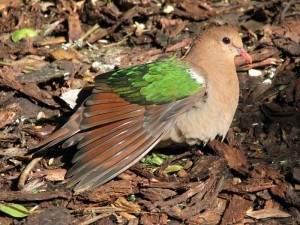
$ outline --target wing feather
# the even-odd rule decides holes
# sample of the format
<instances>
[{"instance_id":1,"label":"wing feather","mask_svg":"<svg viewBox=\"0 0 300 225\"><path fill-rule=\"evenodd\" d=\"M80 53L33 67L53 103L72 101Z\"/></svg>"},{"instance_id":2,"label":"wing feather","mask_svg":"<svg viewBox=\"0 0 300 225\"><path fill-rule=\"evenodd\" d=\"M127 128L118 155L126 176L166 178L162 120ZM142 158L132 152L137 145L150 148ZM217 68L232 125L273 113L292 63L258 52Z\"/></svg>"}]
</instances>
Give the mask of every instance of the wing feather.
<instances>
[{"instance_id":1,"label":"wing feather","mask_svg":"<svg viewBox=\"0 0 300 225\"><path fill-rule=\"evenodd\" d=\"M168 99L174 99L177 91L173 91L166 101L155 104L155 96L148 96L153 99L149 102L146 95L144 98L140 93L136 95L135 90L140 91L142 86L146 81L141 80L138 73L147 71L147 65L139 68L129 76L134 75L132 79L129 77L122 77L119 71L113 79L107 82L112 73L109 73L103 76L96 77L93 92L75 114L71 118L68 123L39 145L48 147L61 141L65 140L63 147L67 147L77 143L78 150L73 159L74 164L67 174L69 181L69 186L75 186L74 190L79 192L93 188L106 182L127 169L143 157L148 152L165 136L176 121L177 116L189 110L203 95L205 91L203 88L195 94L195 88L200 88L195 85L191 95L187 95L185 91L176 101L169 101ZM152 72L158 73L159 69L153 63L150 68ZM123 92L121 94L111 88L112 83L118 84L117 90ZM130 89L126 86L131 82L137 86ZM128 99L123 96L128 90L131 96ZM158 78L154 77L153 79L164 79L162 74L158 74ZM152 74L147 74L148 82L152 79ZM168 93L164 89L160 94ZM144 104L139 103L140 98ZM165 87L166 84L158 83ZM136 97L136 100L130 101ZM122 70L127 72L130 70Z\"/></svg>"}]
</instances>

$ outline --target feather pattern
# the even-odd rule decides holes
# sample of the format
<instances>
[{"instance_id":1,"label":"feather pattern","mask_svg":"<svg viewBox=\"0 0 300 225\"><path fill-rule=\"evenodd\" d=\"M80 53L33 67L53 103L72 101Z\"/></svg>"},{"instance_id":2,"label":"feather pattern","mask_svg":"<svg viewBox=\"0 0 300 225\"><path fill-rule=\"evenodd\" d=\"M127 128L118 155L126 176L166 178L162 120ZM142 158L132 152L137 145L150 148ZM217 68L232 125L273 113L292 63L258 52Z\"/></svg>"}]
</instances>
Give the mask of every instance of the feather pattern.
<instances>
[{"instance_id":1,"label":"feather pattern","mask_svg":"<svg viewBox=\"0 0 300 225\"><path fill-rule=\"evenodd\" d=\"M167 95L181 98L176 101L171 101L164 104L151 104L144 100L145 105L141 104L133 103L125 99L117 92L110 87L111 83L106 81L112 74L108 73L95 79L95 87L92 93L86 100L83 105L71 118L66 125L53 134L53 141L47 144L43 149L53 145L60 141L65 140L62 147L68 147L76 144L78 149L72 160L74 164L66 175L69 179L69 186L75 186L74 191L81 192L102 184L127 169L139 160L157 144L170 130L175 121L177 116L185 112L204 95L205 89L202 83L202 88L197 83L198 91L190 96L182 97L176 92L172 92ZM164 101L168 101L171 99L165 98ZM122 84L118 81L119 86ZM43 141L40 146L44 145Z\"/></svg>"},{"instance_id":2,"label":"feather pattern","mask_svg":"<svg viewBox=\"0 0 300 225\"><path fill-rule=\"evenodd\" d=\"M78 150L73 159L74 165L68 172L67 177L69 177L69 185L73 185L77 184L74 190L80 191L100 185L128 168L142 157L156 145L170 129L174 121L175 111L182 110L183 113L196 100L192 96L179 101L161 105L149 105L143 106L124 101L120 104L120 96L114 93L107 94L108 88L104 84L98 82L106 82L101 78L95 85L96 87L100 86L105 88L103 95L109 96L110 102L98 102L102 93L97 91L97 98L92 96L88 99L89 105L85 107L83 114L84 116L81 122L80 129L86 130L82 138L78 140Z\"/></svg>"},{"instance_id":3,"label":"feather pattern","mask_svg":"<svg viewBox=\"0 0 300 225\"><path fill-rule=\"evenodd\" d=\"M234 65L234 57L239 54L243 56L251 63L251 58L242 47L242 42L238 33L230 27L223 27L209 29L200 35L185 58L181 60L172 58L125 69L121 69L97 76L95 80L95 86L91 94L64 126L55 132L37 146L42 151L64 140L62 148L77 145L78 150L73 159L74 164L67 174L69 181L69 186L75 186L75 191L79 192L91 189L106 182L121 173L139 160L157 144L162 140L172 140L176 142L185 142L191 145L198 144L202 141L206 142L212 139L217 135L225 135L229 127L236 109L239 95L238 82Z\"/></svg>"}]
</instances>

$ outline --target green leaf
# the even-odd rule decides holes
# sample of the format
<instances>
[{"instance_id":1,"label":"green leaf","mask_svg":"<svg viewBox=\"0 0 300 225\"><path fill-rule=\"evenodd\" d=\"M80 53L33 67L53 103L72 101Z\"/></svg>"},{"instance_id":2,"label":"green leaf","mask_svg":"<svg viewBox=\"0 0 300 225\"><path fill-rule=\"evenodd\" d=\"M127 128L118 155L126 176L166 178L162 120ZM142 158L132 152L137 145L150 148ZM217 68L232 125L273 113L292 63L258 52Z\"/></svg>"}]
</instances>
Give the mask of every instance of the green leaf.
<instances>
[{"instance_id":1,"label":"green leaf","mask_svg":"<svg viewBox=\"0 0 300 225\"><path fill-rule=\"evenodd\" d=\"M159 166L163 164L164 160L158 156L150 155L151 156L147 156L142 159L141 158L141 163L142 163L146 166Z\"/></svg>"},{"instance_id":2,"label":"green leaf","mask_svg":"<svg viewBox=\"0 0 300 225\"><path fill-rule=\"evenodd\" d=\"M135 198L137 197L133 194L131 195L126 199L129 201L136 201L137 198Z\"/></svg>"},{"instance_id":3,"label":"green leaf","mask_svg":"<svg viewBox=\"0 0 300 225\"><path fill-rule=\"evenodd\" d=\"M151 157L150 164L154 165L158 165L158 166L163 164L164 160L158 156L154 156L156 157Z\"/></svg>"},{"instance_id":4,"label":"green leaf","mask_svg":"<svg viewBox=\"0 0 300 225\"><path fill-rule=\"evenodd\" d=\"M37 35L38 33L39 32L31 28L24 28L19 30L18 30L12 33L12 38L13 42L17 42L27 37L33 37Z\"/></svg>"},{"instance_id":5,"label":"green leaf","mask_svg":"<svg viewBox=\"0 0 300 225\"><path fill-rule=\"evenodd\" d=\"M168 165L166 169L164 170L166 173L170 173L179 171L184 168L182 167L184 166L176 164L174 165Z\"/></svg>"},{"instance_id":6,"label":"green leaf","mask_svg":"<svg viewBox=\"0 0 300 225\"><path fill-rule=\"evenodd\" d=\"M0 203L0 211L9 215L15 218L22 218L26 217L30 215L30 211L29 213L28 209L21 205L13 203L7 203L9 204L4 203Z\"/></svg>"},{"instance_id":7,"label":"green leaf","mask_svg":"<svg viewBox=\"0 0 300 225\"><path fill-rule=\"evenodd\" d=\"M148 155L141 159L141 163L142 163L146 166L158 166L162 165L165 161L166 160L171 158L175 156L173 155L167 155L159 153L154 153L154 152L150 155Z\"/></svg>"}]
</instances>

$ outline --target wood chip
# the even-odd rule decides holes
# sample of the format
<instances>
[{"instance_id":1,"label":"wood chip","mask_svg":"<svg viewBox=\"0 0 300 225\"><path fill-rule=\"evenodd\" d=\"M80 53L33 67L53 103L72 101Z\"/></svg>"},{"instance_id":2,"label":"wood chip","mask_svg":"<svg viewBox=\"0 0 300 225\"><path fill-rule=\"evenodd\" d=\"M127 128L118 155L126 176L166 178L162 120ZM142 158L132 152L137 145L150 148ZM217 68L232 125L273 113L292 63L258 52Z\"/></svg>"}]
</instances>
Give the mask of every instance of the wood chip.
<instances>
[{"instance_id":1,"label":"wood chip","mask_svg":"<svg viewBox=\"0 0 300 225\"><path fill-rule=\"evenodd\" d=\"M264 209L255 211L249 210L246 214L246 215L256 219L274 218L284 218L291 217L291 215L290 214L285 212L278 209Z\"/></svg>"}]
</instances>

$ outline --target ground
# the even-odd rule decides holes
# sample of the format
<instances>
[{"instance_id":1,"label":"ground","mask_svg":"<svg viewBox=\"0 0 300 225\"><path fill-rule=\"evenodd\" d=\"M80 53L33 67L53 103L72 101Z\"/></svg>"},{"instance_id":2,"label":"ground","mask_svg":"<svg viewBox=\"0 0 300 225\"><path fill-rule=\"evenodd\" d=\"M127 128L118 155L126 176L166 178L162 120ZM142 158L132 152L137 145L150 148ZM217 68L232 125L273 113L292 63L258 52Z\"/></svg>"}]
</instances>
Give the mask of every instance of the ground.
<instances>
[{"instance_id":1,"label":"ground","mask_svg":"<svg viewBox=\"0 0 300 225\"><path fill-rule=\"evenodd\" d=\"M32 1L2 0L0 4L0 107L0 224L159 224L300 224L300 82L300 2L292 0L287 2L278 0L264 1L237 0L227 1L184 0L60 1ZM145 159L106 184L89 192L77 193L66 187L65 173L71 166L71 159L75 149L64 151L58 147L42 157L32 156L28 149L36 144L65 122L73 111L61 96L73 96L72 90L93 85L94 76L110 70L153 61L171 56L182 57L194 39L203 29L224 24L235 26L241 33L245 47L253 59L253 64L248 64L241 58L235 58L241 90L239 105L231 127L224 141L216 140L192 149L170 145L163 149L151 151ZM11 203L24 206L23 216L8 215L2 206L12 206ZM31 28L23 37L15 32L25 28Z\"/></svg>"}]
</instances>

